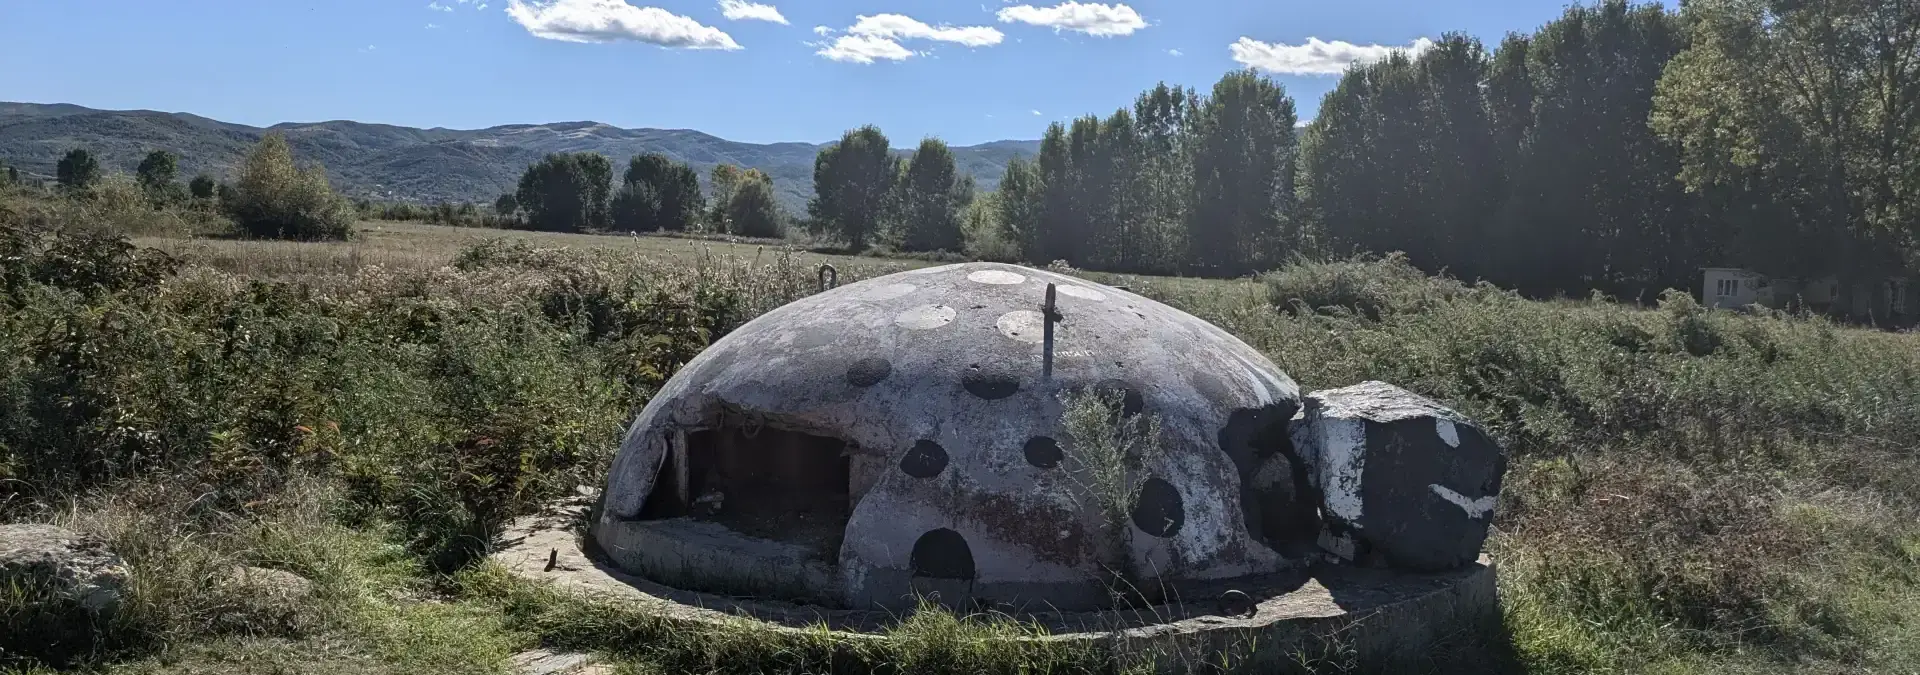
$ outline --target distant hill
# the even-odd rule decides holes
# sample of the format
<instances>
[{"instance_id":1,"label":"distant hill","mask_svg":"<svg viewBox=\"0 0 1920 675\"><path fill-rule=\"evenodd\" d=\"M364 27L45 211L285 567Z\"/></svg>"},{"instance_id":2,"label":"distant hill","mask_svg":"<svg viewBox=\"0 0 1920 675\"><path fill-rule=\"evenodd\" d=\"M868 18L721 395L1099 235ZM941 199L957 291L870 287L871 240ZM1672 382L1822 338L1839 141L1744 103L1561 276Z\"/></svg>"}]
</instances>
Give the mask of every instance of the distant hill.
<instances>
[{"instance_id":1,"label":"distant hill","mask_svg":"<svg viewBox=\"0 0 1920 675\"><path fill-rule=\"evenodd\" d=\"M246 150L270 129L285 133L299 159L323 162L336 187L351 196L415 202L488 201L513 188L524 168L551 151L595 151L614 159L617 175L629 157L646 152L660 152L694 166L703 175L720 162L755 168L772 175L782 206L799 215L812 192L812 164L821 145L797 142L766 144L738 143L693 130L625 129L594 122L567 122L536 125L507 125L477 130L423 129L346 121L277 124L268 129L228 123L184 113L97 110L75 105L0 102L0 162L37 174L52 175L59 158L75 146L91 149L106 168L130 172L151 149L166 149L180 154L182 178L205 172L223 179ZM999 141L953 149L961 171L973 175L984 190L994 188L1011 158L1036 154L1039 141Z\"/></svg>"}]
</instances>

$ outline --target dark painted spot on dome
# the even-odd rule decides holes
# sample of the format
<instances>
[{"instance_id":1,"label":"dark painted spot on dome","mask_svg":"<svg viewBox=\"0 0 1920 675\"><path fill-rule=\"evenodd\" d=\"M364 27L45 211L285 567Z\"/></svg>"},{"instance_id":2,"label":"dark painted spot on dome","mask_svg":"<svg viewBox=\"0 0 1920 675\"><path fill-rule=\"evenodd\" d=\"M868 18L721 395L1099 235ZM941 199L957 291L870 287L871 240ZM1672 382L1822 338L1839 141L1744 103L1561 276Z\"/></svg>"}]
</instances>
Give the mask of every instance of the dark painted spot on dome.
<instances>
[{"instance_id":1,"label":"dark painted spot on dome","mask_svg":"<svg viewBox=\"0 0 1920 675\"><path fill-rule=\"evenodd\" d=\"M1164 538L1170 537L1178 532L1184 523L1184 507L1180 493L1173 485L1158 477L1148 479L1141 487L1132 515L1133 524L1142 531L1154 536Z\"/></svg>"},{"instance_id":2,"label":"dark painted spot on dome","mask_svg":"<svg viewBox=\"0 0 1920 675\"><path fill-rule=\"evenodd\" d=\"M901 460L900 467L903 472L915 478L931 478L938 475L948 464L949 458L944 448L934 441L922 439L917 442Z\"/></svg>"},{"instance_id":3,"label":"dark painted spot on dome","mask_svg":"<svg viewBox=\"0 0 1920 675\"><path fill-rule=\"evenodd\" d=\"M976 397L987 400L1003 399L1017 393L1020 387L1018 379L1011 375L971 369L962 376L962 385L965 390Z\"/></svg>"},{"instance_id":4,"label":"dark painted spot on dome","mask_svg":"<svg viewBox=\"0 0 1920 675\"><path fill-rule=\"evenodd\" d=\"M848 384L857 387L867 387L872 386L886 379L891 374L891 364L887 359L876 357L871 357L858 360L849 366L845 378Z\"/></svg>"},{"instance_id":5,"label":"dark painted spot on dome","mask_svg":"<svg viewBox=\"0 0 1920 675\"><path fill-rule=\"evenodd\" d=\"M910 563L914 576L950 579L971 580L975 578L975 565L969 546L963 536L951 529L941 528L924 533L915 543L910 555Z\"/></svg>"},{"instance_id":6,"label":"dark painted spot on dome","mask_svg":"<svg viewBox=\"0 0 1920 675\"><path fill-rule=\"evenodd\" d=\"M1040 468L1049 469L1057 467L1063 459L1063 452L1058 443L1055 439L1043 436L1037 436L1028 440L1024 447L1024 455L1027 462L1033 466Z\"/></svg>"},{"instance_id":7,"label":"dark painted spot on dome","mask_svg":"<svg viewBox=\"0 0 1920 675\"><path fill-rule=\"evenodd\" d=\"M1105 396L1116 396L1121 399L1122 415L1129 417L1140 414L1144 409L1144 399L1139 389L1124 380L1116 379L1108 379L1102 381L1095 386L1096 391Z\"/></svg>"}]
</instances>

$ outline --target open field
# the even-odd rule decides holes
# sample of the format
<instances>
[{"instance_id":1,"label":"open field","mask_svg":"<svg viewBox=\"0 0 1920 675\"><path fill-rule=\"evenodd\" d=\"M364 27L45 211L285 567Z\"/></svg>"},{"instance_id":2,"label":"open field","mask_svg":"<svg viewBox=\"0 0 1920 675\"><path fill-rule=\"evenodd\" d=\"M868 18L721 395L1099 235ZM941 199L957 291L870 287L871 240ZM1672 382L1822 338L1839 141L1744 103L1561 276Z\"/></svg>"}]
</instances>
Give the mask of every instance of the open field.
<instances>
[{"instance_id":1,"label":"open field","mask_svg":"<svg viewBox=\"0 0 1920 675\"><path fill-rule=\"evenodd\" d=\"M656 236L602 235L478 229L396 221L364 221L356 228L360 236L354 241L307 242L211 238L139 237L135 242L236 273L265 278L285 278L305 275L351 273L373 265L393 270L421 270L446 265L465 248L492 239L521 239L537 247L602 250L651 259L688 261L712 256L746 258L771 255L785 248L774 244L738 243L723 240ZM830 255L794 250L798 264L861 265L905 269L933 264L911 260L887 261L843 255Z\"/></svg>"},{"instance_id":2,"label":"open field","mask_svg":"<svg viewBox=\"0 0 1920 675\"><path fill-rule=\"evenodd\" d=\"M676 239L559 235L375 223L359 242L324 244L142 238L137 242L182 256L178 270L149 266L145 253L36 230L0 276L0 485L5 520L58 522L105 537L135 570L126 613L77 649L0 639L6 667L136 673L506 673L509 655L535 646L596 652L626 672L815 672L827 668L912 672L1111 672L1118 667L1072 655L984 650L980 637L1021 627L931 614L899 627L902 648L833 662L831 645L779 641L751 632L681 636L613 607L584 606L515 584L474 557L501 522L539 502L600 481L624 425L677 365L738 323L813 291L816 264L835 263L844 282L925 264ZM1393 261L1297 264L1254 280L1111 278L1222 326L1263 351L1310 390L1383 379L1431 396L1483 421L1515 456L1488 549L1499 565L1512 671L1549 673L1914 673L1920 664L1920 335L1843 328L1818 318L1707 311L1680 294L1647 311L1600 300L1544 303L1428 276ZM312 596L296 601L232 586L206 571L234 562L292 571L315 582ZM0 635L35 621L19 598L0 597ZM1367 671L1333 658L1306 661L1315 673ZM1435 655L1434 672L1474 671Z\"/></svg>"}]
</instances>

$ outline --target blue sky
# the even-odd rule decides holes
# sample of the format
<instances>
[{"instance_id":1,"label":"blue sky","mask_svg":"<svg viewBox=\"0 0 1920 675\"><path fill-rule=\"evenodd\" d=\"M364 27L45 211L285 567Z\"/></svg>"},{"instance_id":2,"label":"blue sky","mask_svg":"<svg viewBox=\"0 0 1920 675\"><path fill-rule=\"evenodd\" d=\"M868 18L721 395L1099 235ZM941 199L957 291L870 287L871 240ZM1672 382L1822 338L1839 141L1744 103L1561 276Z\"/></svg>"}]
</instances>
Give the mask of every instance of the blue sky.
<instances>
[{"instance_id":1,"label":"blue sky","mask_svg":"<svg viewBox=\"0 0 1920 675\"><path fill-rule=\"evenodd\" d=\"M1458 30L1495 44L1507 31L1529 31L1562 12L1559 0L1136 0L1108 4L1047 0L186 0L0 0L0 45L8 45L0 74L0 99L186 112L247 124L344 119L424 127L479 128L498 124L593 120L625 127L692 128L742 142L826 141L861 123L879 124L900 147L932 134L958 144L1038 137L1048 122L1091 112L1109 113L1160 80L1204 88L1232 69L1258 67L1284 84L1309 117L1343 65Z\"/></svg>"}]
</instances>

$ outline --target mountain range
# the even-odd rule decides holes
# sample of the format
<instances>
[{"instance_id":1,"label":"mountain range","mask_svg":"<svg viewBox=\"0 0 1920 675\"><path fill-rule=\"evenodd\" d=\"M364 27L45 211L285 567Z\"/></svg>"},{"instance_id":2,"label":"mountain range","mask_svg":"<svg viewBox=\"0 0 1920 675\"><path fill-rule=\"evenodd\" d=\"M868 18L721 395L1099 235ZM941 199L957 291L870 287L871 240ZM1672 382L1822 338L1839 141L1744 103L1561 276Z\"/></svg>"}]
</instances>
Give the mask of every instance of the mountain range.
<instances>
[{"instance_id":1,"label":"mountain range","mask_svg":"<svg viewBox=\"0 0 1920 675\"><path fill-rule=\"evenodd\" d=\"M405 202L488 201L513 189L523 169L550 152L599 152L614 160L617 176L630 156L655 151L689 164L704 176L721 162L760 169L773 177L781 205L798 216L811 196L813 160L823 144L797 142L758 144L731 141L689 129L625 129L591 121L505 125L476 130L425 129L348 121L279 124L263 128L219 121L191 114L136 110L99 110L76 105L0 102L0 162L30 173L52 176L58 160L72 148L88 148L107 170L132 171L148 151L163 149L179 154L181 179L204 173L224 180L249 148L270 130L284 133L299 160L322 162L337 189L350 196ZM1037 154L1039 142L1011 140L952 148L960 172L974 176L981 189L993 190L1011 158Z\"/></svg>"}]
</instances>

